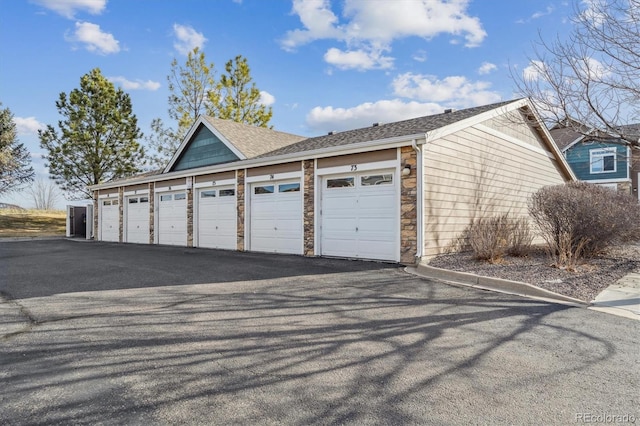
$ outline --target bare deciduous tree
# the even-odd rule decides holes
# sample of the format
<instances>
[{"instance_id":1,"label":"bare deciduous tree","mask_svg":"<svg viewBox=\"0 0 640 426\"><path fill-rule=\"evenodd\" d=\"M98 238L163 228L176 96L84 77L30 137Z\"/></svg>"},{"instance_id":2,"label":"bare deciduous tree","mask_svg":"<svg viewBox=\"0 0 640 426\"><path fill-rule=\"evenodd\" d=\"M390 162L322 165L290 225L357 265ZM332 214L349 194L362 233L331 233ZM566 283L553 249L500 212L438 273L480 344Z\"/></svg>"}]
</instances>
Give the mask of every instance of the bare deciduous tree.
<instances>
[{"instance_id":1,"label":"bare deciduous tree","mask_svg":"<svg viewBox=\"0 0 640 426\"><path fill-rule=\"evenodd\" d=\"M61 198L61 193L54 181L38 177L27 190L33 201L35 209L40 210L55 210L57 201Z\"/></svg>"},{"instance_id":2,"label":"bare deciduous tree","mask_svg":"<svg viewBox=\"0 0 640 426\"><path fill-rule=\"evenodd\" d=\"M627 145L639 147L640 127L629 125L640 122L640 0L603 0L581 1L575 0L572 18L572 31L566 39L545 40L541 34L528 66L521 73L511 72L519 91L533 100L542 115L551 122L564 124L583 134L588 134L591 138L616 139Z\"/></svg>"}]
</instances>

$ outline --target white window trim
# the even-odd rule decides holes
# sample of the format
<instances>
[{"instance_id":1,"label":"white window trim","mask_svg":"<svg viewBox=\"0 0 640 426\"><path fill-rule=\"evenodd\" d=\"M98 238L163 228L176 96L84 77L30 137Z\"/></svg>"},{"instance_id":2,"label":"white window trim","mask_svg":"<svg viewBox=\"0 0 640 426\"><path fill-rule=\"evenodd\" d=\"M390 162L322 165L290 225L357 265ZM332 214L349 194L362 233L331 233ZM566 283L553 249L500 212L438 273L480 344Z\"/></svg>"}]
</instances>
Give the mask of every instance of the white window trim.
<instances>
[{"instance_id":1,"label":"white window trim","mask_svg":"<svg viewBox=\"0 0 640 426\"><path fill-rule=\"evenodd\" d=\"M605 148L596 148L589 150L589 156L590 174L600 174L617 173L617 147L607 147ZM614 169L610 170L594 171L593 167L596 160L601 158L604 164L603 158L610 155L614 155Z\"/></svg>"},{"instance_id":2,"label":"white window trim","mask_svg":"<svg viewBox=\"0 0 640 426\"><path fill-rule=\"evenodd\" d=\"M269 182L274 181L290 179L302 179L302 171L297 171L295 172L290 172L278 173L248 177L245 179L245 183Z\"/></svg>"},{"instance_id":3,"label":"white window trim","mask_svg":"<svg viewBox=\"0 0 640 426\"><path fill-rule=\"evenodd\" d=\"M233 179L210 180L205 181L193 184L194 189L207 188L215 188L225 186L235 186L236 182L236 178L232 178Z\"/></svg>"}]
</instances>

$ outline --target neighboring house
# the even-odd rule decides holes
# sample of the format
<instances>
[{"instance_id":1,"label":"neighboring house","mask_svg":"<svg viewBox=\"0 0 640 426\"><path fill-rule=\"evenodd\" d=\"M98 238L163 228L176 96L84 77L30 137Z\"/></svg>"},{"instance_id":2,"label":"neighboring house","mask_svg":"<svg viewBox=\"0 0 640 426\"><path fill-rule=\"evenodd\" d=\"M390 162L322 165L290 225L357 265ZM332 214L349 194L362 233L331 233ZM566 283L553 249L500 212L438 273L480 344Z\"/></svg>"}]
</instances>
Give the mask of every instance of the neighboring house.
<instances>
[{"instance_id":1,"label":"neighboring house","mask_svg":"<svg viewBox=\"0 0 640 426\"><path fill-rule=\"evenodd\" d=\"M558 124L550 129L550 133L577 177L580 180L606 187L619 191L631 193L637 192L637 175L633 176L632 148L614 137L610 139L600 137L596 138L588 135L593 133L583 126L585 131L578 132L572 128Z\"/></svg>"},{"instance_id":2,"label":"neighboring house","mask_svg":"<svg viewBox=\"0 0 640 426\"><path fill-rule=\"evenodd\" d=\"M308 138L206 117L198 119L165 169L161 173L93 186L95 209L94 222L97 240L217 248L235 250L381 260L411 264L447 251L455 245L473 218L509 212L517 216L526 216L529 197L541 187L576 179L528 98L439 114Z\"/></svg>"}]
</instances>

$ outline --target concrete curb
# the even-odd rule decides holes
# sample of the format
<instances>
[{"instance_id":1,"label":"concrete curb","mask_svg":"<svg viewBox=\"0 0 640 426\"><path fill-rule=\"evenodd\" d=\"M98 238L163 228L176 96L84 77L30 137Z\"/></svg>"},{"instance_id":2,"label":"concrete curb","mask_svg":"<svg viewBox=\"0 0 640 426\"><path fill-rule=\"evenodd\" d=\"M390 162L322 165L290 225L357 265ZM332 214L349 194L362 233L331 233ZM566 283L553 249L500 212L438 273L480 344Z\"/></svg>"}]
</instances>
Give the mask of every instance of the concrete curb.
<instances>
[{"instance_id":1,"label":"concrete curb","mask_svg":"<svg viewBox=\"0 0 640 426\"><path fill-rule=\"evenodd\" d=\"M415 267L410 267L404 268L407 272L424 277L442 280L469 287L542 300L577 307L588 307L590 304L581 300L573 298L537 287L527 283L477 275L469 273L447 270L420 264Z\"/></svg>"},{"instance_id":2,"label":"concrete curb","mask_svg":"<svg viewBox=\"0 0 640 426\"><path fill-rule=\"evenodd\" d=\"M61 236L41 236L27 237L29 236L21 237L0 237L0 242L14 242L31 241L48 240L52 240L65 239L67 238L63 235Z\"/></svg>"}]
</instances>

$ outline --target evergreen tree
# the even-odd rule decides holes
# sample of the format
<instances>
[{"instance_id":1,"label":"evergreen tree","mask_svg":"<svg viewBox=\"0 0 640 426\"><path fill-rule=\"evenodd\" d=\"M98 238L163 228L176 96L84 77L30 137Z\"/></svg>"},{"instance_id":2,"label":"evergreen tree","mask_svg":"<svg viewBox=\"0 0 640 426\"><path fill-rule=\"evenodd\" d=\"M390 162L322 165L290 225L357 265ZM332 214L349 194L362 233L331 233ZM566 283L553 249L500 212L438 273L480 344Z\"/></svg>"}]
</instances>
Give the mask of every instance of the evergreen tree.
<instances>
[{"instance_id":1,"label":"evergreen tree","mask_svg":"<svg viewBox=\"0 0 640 426\"><path fill-rule=\"evenodd\" d=\"M231 120L255 126L268 127L273 111L260 103L260 92L252 80L247 60L241 56L227 62L225 67L226 73L221 76L220 80L216 81L214 64L206 61L205 54L196 47L188 55L185 64L181 66L175 58L171 64L171 71L167 79L170 92L168 114L176 124L175 128L167 125L158 117L151 122L151 134L145 139L153 151L147 160L152 168L164 168L179 146L191 126L200 115L204 115Z\"/></svg>"},{"instance_id":2,"label":"evergreen tree","mask_svg":"<svg viewBox=\"0 0 640 426\"><path fill-rule=\"evenodd\" d=\"M59 113L64 119L58 122L59 133L51 124L44 130L39 131L40 146L47 151L45 158L48 163L50 175L71 198L91 198L92 194L86 187L133 175L141 171L140 165L145 152L137 140L143 136L137 125L137 118L133 113L130 97L122 89L118 89L102 75L97 67L81 78L79 89L72 90L69 94L61 93L56 104Z\"/></svg>"},{"instance_id":3,"label":"evergreen tree","mask_svg":"<svg viewBox=\"0 0 640 426\"><path fill-rule=\"evenodd\" d=\"M246 58L239 55L233 60L230 60L226 63L225 68L226 74L222 74L219 84L219 90L210 92L211 101L215 104L216 99L219 103L219 118L227 119L246 124L262 127L267 127L272 115L272 107L268 108L260 102L261 95L259 90L254 83L250 74L250 69Z\"/></svg>"},{"instance_id":4,"label":"evergreen tree","mask_svg":"<svg viewBox=\"0 0 640 426\"><path fill-rule=\"evenodd\" d=\"M9 108L1 109L2 103L0 103L0 194L6 193L18 189L24 184L33 181L34 171L30 164L31 164L30 154L24 145L18 141L16 127L12 114Z\"/></svg>"}]
</instances>

